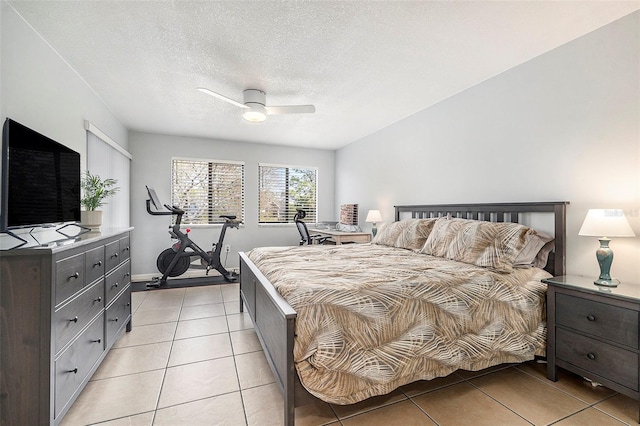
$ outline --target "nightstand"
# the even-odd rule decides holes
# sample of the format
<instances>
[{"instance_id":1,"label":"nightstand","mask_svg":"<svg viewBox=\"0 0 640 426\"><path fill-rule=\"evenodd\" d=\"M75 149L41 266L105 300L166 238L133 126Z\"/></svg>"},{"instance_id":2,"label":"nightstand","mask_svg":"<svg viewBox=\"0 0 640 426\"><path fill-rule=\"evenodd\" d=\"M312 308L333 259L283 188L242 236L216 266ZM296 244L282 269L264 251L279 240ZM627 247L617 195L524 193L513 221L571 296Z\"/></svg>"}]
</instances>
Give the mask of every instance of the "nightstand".
<instances>
[{"instance_id":1,"label":"nightstand","mask_svg":"<svg viewBox=\"0 0 640 426\"><path fill-rule=\"evenodd\" d=\"M639 377L640 354L639 337L640 303L640 284L622 283L616 288L595 286L593 277L571 276L561 276L542 280L547 286L547 378L553 381L557 381L557 366L602 384L620 393L640 400Z\"/></svg>"}]
</instances>

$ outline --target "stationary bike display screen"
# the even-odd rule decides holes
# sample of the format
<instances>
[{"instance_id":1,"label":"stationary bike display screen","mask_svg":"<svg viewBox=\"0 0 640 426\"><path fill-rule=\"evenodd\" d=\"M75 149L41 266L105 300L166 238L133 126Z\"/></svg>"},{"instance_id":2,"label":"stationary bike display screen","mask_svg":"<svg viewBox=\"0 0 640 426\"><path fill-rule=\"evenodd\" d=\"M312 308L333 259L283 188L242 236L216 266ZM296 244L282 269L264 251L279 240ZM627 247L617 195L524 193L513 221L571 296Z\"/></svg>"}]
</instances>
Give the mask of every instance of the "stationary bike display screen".
<instances>
[{"instance_id":1,"label":"stationary bike display screen","mask_svg":"<svg viewBox=\"0 0 640 426\"><path fill-rule=\"evenodd\" d=\"M154 189L147 186L146 189L147 187L148 194L152 203L157 210L159 210L162 208L162 204L159 199Z\"/></svg>"}]
</instances>

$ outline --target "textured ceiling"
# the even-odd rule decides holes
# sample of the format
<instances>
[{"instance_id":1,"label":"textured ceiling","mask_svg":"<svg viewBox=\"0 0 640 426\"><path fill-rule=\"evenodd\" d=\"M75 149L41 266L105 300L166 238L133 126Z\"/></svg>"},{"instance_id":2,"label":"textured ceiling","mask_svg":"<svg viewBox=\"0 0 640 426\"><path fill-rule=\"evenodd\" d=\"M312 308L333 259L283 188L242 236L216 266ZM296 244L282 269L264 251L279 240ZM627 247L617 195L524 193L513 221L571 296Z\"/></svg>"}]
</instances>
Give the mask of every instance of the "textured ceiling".
<instances>
[{"instance_id":1,"label":"textured ceiling","mask_svg":"<svg viewBox=\"0 0 640 426\"><path fill-rule=\"evenodd\" d=\"M333 149L348 144L528 60L639 9L640 1L512 1L103 1L8 1L16 11L79 73L127 128L140 131L232 140ZM264 123L249 123L241 118L241 109L195 90L202 86L241 101L243 89L254 88L267 92L267 105L315 104L317 113L308 115L269 116Z\"/></svg>"}]
</instances>

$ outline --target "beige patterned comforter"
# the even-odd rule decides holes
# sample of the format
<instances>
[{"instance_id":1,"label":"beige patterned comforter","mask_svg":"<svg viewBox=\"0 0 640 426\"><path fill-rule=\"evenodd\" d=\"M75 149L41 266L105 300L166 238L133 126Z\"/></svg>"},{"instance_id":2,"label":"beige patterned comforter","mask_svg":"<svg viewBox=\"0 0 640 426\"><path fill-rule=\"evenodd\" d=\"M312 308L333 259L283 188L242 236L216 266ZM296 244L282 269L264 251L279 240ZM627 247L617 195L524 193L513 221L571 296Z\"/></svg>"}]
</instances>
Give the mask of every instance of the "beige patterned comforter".
<instances>
[{"instance_id":1,"label":"beige patterned comforter","mask_svg":"<svg viewBox=\"0 0 640 426\"><path fill-rule=\"evenodd\" d=\"M326 402L348 404L390 392L400 386L418 380L445 376L458 369L478 370L505 362L521 362L545 353L546 329L544 304L546 287L540 280L551 275L540 269L517 269L512 273L493 273L481 267L416 253L410 250L370 244L332 246L267 247L251 250L249 257L297 312L294 360L303 386L312 394Z\"/></svg>"}]
</instances>

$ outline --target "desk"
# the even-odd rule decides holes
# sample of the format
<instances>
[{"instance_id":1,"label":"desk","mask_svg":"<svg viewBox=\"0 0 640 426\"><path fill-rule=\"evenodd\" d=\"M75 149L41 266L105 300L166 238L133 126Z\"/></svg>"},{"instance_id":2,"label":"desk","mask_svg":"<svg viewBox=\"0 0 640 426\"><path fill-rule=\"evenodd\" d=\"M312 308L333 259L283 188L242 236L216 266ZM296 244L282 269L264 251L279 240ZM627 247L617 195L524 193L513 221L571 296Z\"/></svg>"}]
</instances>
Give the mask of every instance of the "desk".
<instances>
[{"instance_id":1,"label":"desk","mask_svg":"<svg viewBox=\"0 0 640 426\"><path fill-rule=\"evenodd\" d=\"M310 228L309 231L310 234L319 234L330 237L329 239L337 244L340 244L348 242L359 243L367 243L371 241L371 233L363 232L345 232L333 230L324 229L320 229Z\"/></svg>"}]
</instances>

